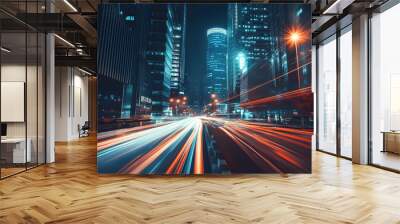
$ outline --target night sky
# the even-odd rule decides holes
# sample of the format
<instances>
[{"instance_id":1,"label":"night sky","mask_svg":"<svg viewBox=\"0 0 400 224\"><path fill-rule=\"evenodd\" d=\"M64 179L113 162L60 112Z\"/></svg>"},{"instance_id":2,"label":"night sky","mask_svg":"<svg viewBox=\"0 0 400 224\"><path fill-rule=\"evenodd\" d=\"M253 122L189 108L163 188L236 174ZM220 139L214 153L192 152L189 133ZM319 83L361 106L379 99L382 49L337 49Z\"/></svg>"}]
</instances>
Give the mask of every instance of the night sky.
<instances>
[{"instance_id":1,"label":"night sky","mask_svg":"<svg viewBox=\"0 0 400 224\"><path fill-rule=\"evenodd\" d=\"M202 89L206 87L203 82L206 76L206 64L207 42L207 29L215 27L227 28L227 4L188 4L187 6L186 43L186 60L185 58L187 76L186 89L186 93L189 97L190 102L192 105L196 99L201 101Z\"/></svg>"}]
</instances>

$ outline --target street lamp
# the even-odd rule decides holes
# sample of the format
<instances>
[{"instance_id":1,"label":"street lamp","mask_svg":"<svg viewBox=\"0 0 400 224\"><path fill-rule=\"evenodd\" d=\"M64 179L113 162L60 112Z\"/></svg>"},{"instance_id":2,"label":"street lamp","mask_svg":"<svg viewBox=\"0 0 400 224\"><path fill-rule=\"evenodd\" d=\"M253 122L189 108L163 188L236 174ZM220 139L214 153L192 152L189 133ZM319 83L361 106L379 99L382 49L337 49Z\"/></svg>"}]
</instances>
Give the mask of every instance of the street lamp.
<instances>
[{"instance_id":1,"label":"street lamp","mask_svg":"<svg viewBox=\"0 0 400 224\"><path fill-rule=\"evenodd\" d=\"M172 115L174 115L174 105L175 99L174 98L170 98L169 101L171 105Z\"/></svg>"},{"instance_id":2,"label":"street lamp","mask_svg":"<svg viewBox=\"0 0 400 224\"><path fill-rule=\"evenodd\" d=\"M300 39L300 34L298 32L294 32L290 34L290 38L292 42L297 43Z\"/></svg>"},{"instance_id":3,"label":"street lamp","mask_svg":"<svg viewBox=\"0 0 400 224\"><path fill-rule=\"evenodd\" d=\"M300 89L301 84L300 79L299 57L298 56L298 45L302 43L306 40L305 32L303 31L299 28L292 28L288 33L288 34L286 38L287 43L295 47L296 55L297 74L298 76L298 86Z\"/></svg>"},{"instance_id":4,"label":"street lamp","mask_svg":"<svg viewBox=\"0 0 400 224\"><path fill-rule=\"evenodd\" d=\"M216 98L216 94L211 94L211 98Z\"/></svg>"}]
</instances>

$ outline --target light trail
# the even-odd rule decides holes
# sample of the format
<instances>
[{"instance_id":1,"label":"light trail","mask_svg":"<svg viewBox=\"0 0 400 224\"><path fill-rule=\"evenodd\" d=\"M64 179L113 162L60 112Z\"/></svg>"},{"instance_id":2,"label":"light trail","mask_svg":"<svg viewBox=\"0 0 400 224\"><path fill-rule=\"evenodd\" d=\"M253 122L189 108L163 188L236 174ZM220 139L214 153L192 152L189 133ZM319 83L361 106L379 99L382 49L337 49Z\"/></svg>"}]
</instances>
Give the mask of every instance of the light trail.
<instances>
[{"instance_id":1,"label":"light trail","mask_svg":"<svg viewBox=\"0 0 400 224\"><path fill-rule=\"evenodd\" d=\"M304 170L308 169L304 165L302 153L304 149L309 150L311 146L311 131L298 130L290 128L279 128L267 126L259 123L243 121L237 122L228 121L221 118L205 118L208 120L224 124L223 128L221 128L232 140L246 147L240 147L247 155L249 150L254 154L258 156L259 158L253 157L255 163L257 159L262 157L263 159L272 158L275 163L279 164L278 167L282 164L291 164L297 169ZM298 146L298 148L303 150L296 150L294 146Z\"/></svg>"},{"instance_id":2,"label":"light trail","mask_svg":"<svg viewBox=\"0 0 400 224\"><path fill-rule=\"evenodd\" d=\"M285 140L293 144L303 147L307 148L309 144L303 144L306 143L311 143L311 140L309 136L305 137L300 136L291 134L288 134L281 131L274 131L273 129L269 128L261 127L253 125L243 125L250 129L256 131L254 132L262 133L269 136L278 138L285 137Z\"/></svg>"},{"instance_id":3,"label":"light trail","mask_svg":"<svg viewBox=\"0 0 400 224\"><path fill-rule=\"evenodd\" d=\"M287 72L277 76L274 78L265 82L255 86L250 89L247 90L242 92L241 93L226 99L220 101L220 103L224 103L237 98L245 94L247 94L254 91L259 88L271 83L284 77L290 75L288 74L292 74L296 71L306 66L311 65L311 62L307 62L309 63L304 64L299 67Z\"/></svg>"},{"instance_id":4,"label":"light trail","mask_svg":"<svg viewBox=\"0 0 400 224\"><path fill-rule=\"evenodd\" d=\"M136 138L146 134L149 133L144 131L146 130L158 127L167 124L167 122L163 124L153 124L147 125L131 128L120 130L108 132L105 135L104 133L98 137L97 149L100 151L113 145L119 144Z\"/></svg>"},{"instance_id":5,"label":"light trail","mask_svg":"<svg viewBox=\"0 0 400 224\"><path fill-rule=\"evenodd\" d=\"M164 139L159 145L135 161L122 169L121 172L127 172L133 174L138 174L140 173L147 167L152 163L164 152L173 144L177 142L180 138L191 129L192 129L192 125L189 125Z\"/></svg>"},{"instance_id":6,"label":"light trail","mask_svg":"<svg viewBox=\"0 0 400 224\"><path fill-rule=\"evenodd\" d=\"M240 145L244 146L245 147L241 147L246 154L250 157L255 158L254 160L260 159L264 162L270 166L278 173L282 173L282 171L269 160L260 154L258 151L241 139L229 132L226 128L220 127L220 129L226 133L229 137Z\"/></svg>"},{"instance_id":7,"label":"light trail","mask_svg":"<svg viewBox=\"0 0 400 224\"><path fill-rule=\"evenodd\" d=\"M258 142L265 146L265 149L269 149L267 148L273 149L276 154L285 160L295 165L301 169L301 165L296 159L289 151L292 151L290 150L289 150L284 146L276 142L274 142L270 140L259 135L253 134L248 131L247 131L240 129L231 129L242 134L241 136L244 136L241 138L246 139L253 140ZM262 149L258 151L264 152L262 151L266 151Z\"/></svg>"},{"instance_id":8,"label":"light trail","mask_svg":"<svg viewBox=\"0 0 400 224\"><path fill-rule=\"evenodd\" d=\"M123 173L128 171L120 171L125 167L145 154L155 147L161 142L169 136L175 133L190 124L192 120L188 118L158 127L146 130L147 133L142 134L140 137L136 137L128 141L108 147L101 151L97 153L98 172L103 173Z\"/></svg>"},{"instance_id":9,"label":"light trail","mask_svg":"<svg viewBox=\"0 0 400 224\"><path fill-rule=\"evenodd\" d=\"M119 135L115 138L118 140L109 139L111 146L109 144L106 149L105 147L100 147L103 149L97 152L100 158L109 154L118 154L113 158L117 158L123 156L129 153L135 149L141 147L148 141L165 138L170 133L178 128L185 120L181 122L173 123L164 127L158 127L150 129L146 129L145 131L129 134L129 140L125 139L122 142ZM134 140L138 139L138 141Z\"/></svg>"},{"instance_id":10,"label":"light trail","mask_svg":"<svg viewBox=\"0 0 400 224\"><path fill-rule=\"evenodd\" d=\"M188 156L191 149L194 144L194 140L196 136L199 131L199 125L201 125L201 122L197 122L197 124L196 131L192 131L192 132L190 136L174 160L167 169L166 174L181 174L183 171L184 166L186 161L187 161ZM188 174L190 173L185 173Z\"/></svg>"},{"instance_id":11,"label":"light trail","mask_svg":"<svg viewBox=\"0 0 400 224\"><path fill-rule=\"evenodd\" d=\"M311 135L313 134L313 130L311 130L295 128L277 127L269 125L269 129L274 130L282 131L296 134L305 135ZM244 123L257 125L261 127L266 127L266 125L262 123L251 122L247 121L243 121Z\"/></svg>"},{"instance_id":12,"label":"light trail","mask_svg":"<svg viewBox=\"0 0 400 224\"><path fill-rule=\"evenodd\" d=\"M197 134L196 148L194 166L194 174L204 174L204 169L203 150L203 128L200 120L200 127Z\"/></svg>"},{"instance_id":13,"label":"light trail","mask_svg":"<svg viewBox=\"0 0 400 224\"><path fill-rule=\"evenodd\" d=\"M280 94L273 96L262 98L245 102L240 104L241 107L247 107L251 106L262 105L273 102L278 101L286 100L295 98L301 96L306 96L312 94L311 87L305 87L307 88L298 89Z\"/></svg>"},{"instance_id":14,"label":"light trail","mask_svg":"<svg viewBox=\"0 0 400 224\"><path fill-rule=\"evenodd\" d=\"M101 144L102 150L98 152L98 168L100 173L158 174L193 174L200 175L208 172L223 169L227 172L233 166L239 172L245 173L251 170L259 172L275 172L280 173L306 171L310 169L311 138L312 131L305 129L300 129L280 127L275 127L270 124L238 120L231 120L213 117L197 117L178 120L153 127L149 126L136 129L124 135L118 132L115 138L109 137ZM254 168L248 169L242 165L243 161ZM222 159L227 166L222 167L218 165ZM204 133L206 129L208 134Z\"/></svg>"}]
</instances>

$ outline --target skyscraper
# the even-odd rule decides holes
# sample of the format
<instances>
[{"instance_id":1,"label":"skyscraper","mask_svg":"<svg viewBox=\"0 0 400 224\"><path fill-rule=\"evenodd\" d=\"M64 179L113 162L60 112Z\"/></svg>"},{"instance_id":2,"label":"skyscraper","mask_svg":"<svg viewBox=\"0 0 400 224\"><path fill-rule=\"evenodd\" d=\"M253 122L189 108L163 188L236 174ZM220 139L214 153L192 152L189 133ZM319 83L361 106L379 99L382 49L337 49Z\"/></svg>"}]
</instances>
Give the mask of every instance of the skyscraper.
<instances>
[{"instance_id":1,"label":"skyscraper","mask_svg":"<svg viewBox=\"0 0 400 224\"><path fill-rule=\"evenodd\" d=\"M297 69L297 65L307 64L309 52L305 52L305 49L310 49L308 45L299 46L299 55L294 48L287 43L287 36L291 29L301 29L301 25L306 24L306 21L300 21L299 13L307 13L303 7L296 5L288 5L282 6L276 5L254 4L231 4L228 14L228 41L229 57L232 62L228 67L228 76L232 81L234 92L240 89L240 96L229 102L237 105L237 100L240 99L240 113L246 116L260 118L269 118L273 117L278 120L291 114L298 114L299 107L292 107L292 103L287 103L286 106L272 106L272 102L254 105L250 102L263 98L272 97L298 89L309 84L310 70L310 65L304 66L298 73ZM240 85L236 85L239 79ZM284 100L280 96L278 100Z\"/></svg>"},{"instance_id":2,"label":"skyscraper","mask_svg":"<svg viewBox=\"0 0 400 224\"><path fill-rule=\"evenodd\" d=\"M147 74L151 76L152 82L151 84L152 94L151 98L152 102L152 115L157 116L163 115L168 112L169 105L172 65L173 43L173 8L169 5L149 5L150 14L149 23L149 32L147 36L147 47L145 56L147 65L146 70Z\"/></svg>"},{"instance_id":3,"label":"skyscraper","mask_svg":"<svg viewBox=\"0 0 400 224\"><path fill-rule=\"evenodd\" d=\"M184 95L185 64L185 36L186 30L186 5L180 4L171 5L173 12L173 42L172 61L171 84L171 97L175 97L177 96Z\"/></svg>"},{"instance_id":4,"label":"skyscraper","mask_svg":"<svg viewBox=\"0 0 400 224\"><path fill-rule=\"evenodd\" d=\"M271 72L265 75L265 79L271 79L280 74L286 73L292 65L288 65L288 60L293 57L292 52L288 52L284 39L285 31L282 27L286 27L289 19L286 15L292 15L293 13L284 14L282 10L275 10L274 5L258 4L241 4L235 3L229 5L228 15L228 41L229 57L228 76L230 81L230 91L233 95L237 94L240 87L240 77L246 73L255 63L263 63L267 64ZM288 12L293 9L290 7L286 7ZM283 18L279 20L273 18Z\"/></svg>"},{"instance_id":5,"label":"skyscraper","mask_svg":"<svg viewBox=\"0 0 400 224\"><path fill-rule=\"evenodd\" d=\"M140 104L140 99L136 96L150 97L145 78L145 74L140 70L144 67L140 65L143 48L142 35L147 34L140 23L144 21L136 12L142 10L142 8L126 5L117 7L110 5L102 5L99 9L100 13L98 22L103 26L111 26L115 28L115 32L113 32L108 35L105 34L106 30L100 30L102 36L98 40L98 46L100 51L104 52L104 54L98 54L98 60L99 64L98 69L99 89L101 89L98 96L99 123L104 125L99 125L100 131L102 127L105 130L111 128L105 123L113 119L125 119L132 118L141 110L134 106ZM147 104L147 111L151 111L151 104ZM114 43L118 38L119 44ZM140 90L137 86L141 86Z\"/></svg>"},{"instance_id":6,"label":"skyscraper","mask_svg":"<svg viewBox=\"0 0 400 224\"><path fill-rule=\"evenodd\" d=\"M207 87L206 85L207 90L208 98L205 99L210 99L211 94L215 94L216 98L222 100L227 98L227 81L228 83L227 76L227 33L226 29L220 28L211 28L207 30Z\"/></svg>"},{"instance_id":7,"label":"skyscraper","mask_svg":"<svg viewBox=\"0 0 400 224\"><path fill-rule=\"evenodd\" d=\"M237 55L238 49L237 51L238 46L236 38L238 29L238 4L228 4L227 34L228 54L228 92L231 97L239 93L240 82L238 82L241 72L239 68Z\"/></svg>"},{"instance_id":8,"label":"skyscraper","mask_svg":"<svg viewBox=\"0 0 400 224\"><path fill-rule=\"evenodd\" d=\"M111 93L116 100L109 100L110 96L105 97L105 101L118 102L118 106L112 106L105 109L105 113L110 113L113 118L133 118L139 116L151 114L157 116L169 114L169 99L171 95L184 95L184 69L185 50L184 46L185 40L185 29L186 5L181 4L147 5L132 5L124 4L117 7L103 7L104 15L112 17L108 22L104 16L101 21L119 28L113 35L104 35L109 39L101 39L100 42L104 48L104 52L113 56L111 61L103 61L103 57L98 58L101 63L98 70L104 74L103 79L110 79L108 83L114 82L123 86L119 92ZM118 45L112 42L117 39L121 41Z\"/></svg>"}]
</instances>

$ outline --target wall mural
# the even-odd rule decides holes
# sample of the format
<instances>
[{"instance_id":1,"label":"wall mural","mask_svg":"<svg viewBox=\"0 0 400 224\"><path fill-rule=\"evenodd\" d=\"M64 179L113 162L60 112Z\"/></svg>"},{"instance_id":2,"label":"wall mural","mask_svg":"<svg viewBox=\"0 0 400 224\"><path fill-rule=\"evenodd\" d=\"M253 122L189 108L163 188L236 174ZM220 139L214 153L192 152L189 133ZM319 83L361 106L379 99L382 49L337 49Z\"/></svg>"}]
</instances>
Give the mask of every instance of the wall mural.
<instances>
[{"instance_id":1,"label":"wall mural","mask_svg":"<svg viewBox=\"0 0 400 224\"><path fill-rule=\"evenodd\" d=\"M311 139L313 132L313 96L311 88L311 11L308 4L247 4L231 3L227 4L104 4L99 7L98 34L98 129L97 164L99 173L154 175L230 174L245 173L311 173Z\"/></svg>"}]
</instances>

